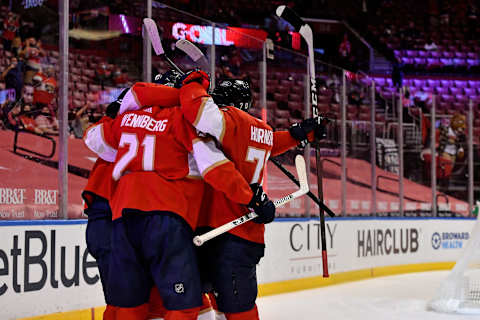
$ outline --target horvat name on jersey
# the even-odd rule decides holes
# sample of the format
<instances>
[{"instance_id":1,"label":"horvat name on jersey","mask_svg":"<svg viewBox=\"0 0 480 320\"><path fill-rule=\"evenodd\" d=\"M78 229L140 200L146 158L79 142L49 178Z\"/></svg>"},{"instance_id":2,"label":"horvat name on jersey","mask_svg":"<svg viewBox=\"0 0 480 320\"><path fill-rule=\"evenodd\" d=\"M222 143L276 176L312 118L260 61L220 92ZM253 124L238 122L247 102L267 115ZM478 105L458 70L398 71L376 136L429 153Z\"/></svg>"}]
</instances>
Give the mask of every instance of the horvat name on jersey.
<instances>
[{"instance_id":1,"label":"horvat name on jersey","mask_svg":"<svg viewBox=\"0 0 480 320\"><path fill-rule=\"evenodd\" d=\"M268 129L260 128L253 126L251 126L251 140L253 141L271 146L273 146L273 131Z\"/></svg>"},{"instance_id":2,"label":"horvat name on jersey","mask_svg":"<svg viewBox=\"0 0 480 320\"><path fill-rule=\"evenodd\" d=\"M156 120L152 118L148 115L140 115L131 113L123 116L121 126L137 128L143 128L149 131L156 132L161 132L165 130L168 120Z\"/></svg>"}]
</instances>

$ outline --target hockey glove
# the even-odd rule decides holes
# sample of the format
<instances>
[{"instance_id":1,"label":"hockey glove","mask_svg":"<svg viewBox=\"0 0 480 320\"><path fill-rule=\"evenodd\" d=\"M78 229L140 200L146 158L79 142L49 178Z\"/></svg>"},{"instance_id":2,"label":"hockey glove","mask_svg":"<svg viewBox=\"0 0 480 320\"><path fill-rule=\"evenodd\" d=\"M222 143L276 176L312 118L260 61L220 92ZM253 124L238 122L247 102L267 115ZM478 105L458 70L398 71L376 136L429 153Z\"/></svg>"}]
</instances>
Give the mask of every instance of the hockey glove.
<instances>
[{"instance_id":1,"label":"hockey glove","mask_svg":"<svg viewBox=\"0 0 480 320\"><path fill-rule=\"evenodd\" d=\"M209 90L210 83L210 79L209 75L205 72L199 69L193 69L185 74L180 80L182 85L185 85L192 82L197 82L201 84L205 90Z\"/></svg>"},{"instance_id":2,"label":"hockey glove","mask_svg":"<svg viewBox=\"0 0 480 320\"><path fill-rule=\"evenodd\" d=\"M308 143L313 141L312 138L320 140L326 138L326 124L328 123L328 119L323 117L316 117L314 118L309 118L302 121L303 122L293 124L289 129L290 135L295 139L299 141L299 145L297 146L304 148Z\"/></svg>"},{"instance_id":3,"label":"hockey glove","mask_svg":"<svg viewBox=\"0 0 480 320\"><path fill-rule=\"evenodd\" d=\"M250 185L253 192L253 196L250 202L247 206L252 209L259 216L252 221L262 224L266 224L272 222L275 217L275 206L271 200L269 200L261 185L256 183Z\"/></svg>"}]
</instances>

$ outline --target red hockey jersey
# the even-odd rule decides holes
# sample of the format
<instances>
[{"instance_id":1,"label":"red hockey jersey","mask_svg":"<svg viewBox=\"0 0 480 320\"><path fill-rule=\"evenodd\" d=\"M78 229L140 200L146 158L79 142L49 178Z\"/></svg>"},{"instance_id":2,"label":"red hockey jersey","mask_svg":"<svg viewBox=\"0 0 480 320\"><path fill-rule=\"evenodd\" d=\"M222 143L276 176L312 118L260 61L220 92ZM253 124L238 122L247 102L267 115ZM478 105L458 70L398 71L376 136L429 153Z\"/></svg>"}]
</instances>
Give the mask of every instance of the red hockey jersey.
<instances>
[{"instance_id":1,"label":"red hockey jersey","mask_svg":"<svg viewBox=\"0 0 480 320\"><path fill-rule=\"evenodd\" d=\"M179 89L174 88L158 84L142 82L137 82L127 92L122 100L118 113L122 114L128 111L138 110L145 106L155 106L170 107L179 106Z\"/></svg>"},{"instance_id":2,"label":"red hockey jersey","mask_svg":"<svg viewBox=\"0 0 480 320\"><path fill-rule=\"evenodd\" d=\"M82 193L82 197L87 205L85 206L90 206L95 195L103 198L110 201L113 189L113 178L112 180L113 163L104 160L98 157L91 171L86 185ZM113 122L113 119L108 117L103 117L97 124L108 122Z\"/></svg>"},{"instance_id":3,"label":"red hockey jersey","mask_svg":"<svg viewBox=\"0 0 480 320\"><path fill-rule=\"evenodd\" d=\"M120 218L124 208L136 209L144 211L170 211L179 214L195 229L199 213L195 210L201 200L203 185L197 181L201 177L216 189L222 191L230 200L247 205L253 195L248 184L232 163L216 147L214 141L200 138L193 127L185 121L179 107L165 108L154 107L135 111L126 112L111 123L101 123L90 128L84 138L86 145L106 161L114 161L113 178L117 183L111 202L113 219ZM191 202L197 194L198 200Z\"/></svg>"},{"instance_id":4,"label":"red hockey jersey","mask_svg":"<svg viewBox=\"0 0 480 320\"><path fill-rule=\"evenodd\" d=\"M219 141L225 154L234 164L249 183L261 183L263 178L263 170L270 155L274 156L280 154L297 145L298 141L292 138L288 131L273 132L271 127L264 122L235 107L218 107L202 86L196 83L192 83L180 88L180 99L185 118L195 126L199 131L210 134ZM214 228L235 219L248 212L247 208L233 203L222 194L214 190L208 189L204 196L200 225L214 227ZM232 229L230 233L253 242L264 243L264 225L249 222Z\"/></svg>"}]
</instances>

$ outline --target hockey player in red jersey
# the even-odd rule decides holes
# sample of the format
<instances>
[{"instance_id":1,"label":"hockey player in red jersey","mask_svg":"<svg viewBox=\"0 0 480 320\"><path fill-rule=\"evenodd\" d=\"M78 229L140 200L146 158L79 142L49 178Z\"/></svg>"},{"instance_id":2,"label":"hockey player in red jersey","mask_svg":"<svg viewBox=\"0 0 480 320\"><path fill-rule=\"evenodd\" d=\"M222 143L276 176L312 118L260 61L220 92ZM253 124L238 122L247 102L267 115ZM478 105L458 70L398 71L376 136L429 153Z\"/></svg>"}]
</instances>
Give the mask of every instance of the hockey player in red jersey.
<instances>
[{"instance_id":1,"label":"hockey player in red jersey","mask_svg":"<svg viewBox=\"0 0 480 320\"><path fill-rule=\"evenodd\" d=\"M199 206L191 202L194 193L201 198L203 186L195 183L200 176L213 187L224 192L230 200L253 207L260 217L271 213L273 205L271 201L259 198L258 192L253 193L243 177L236 171L234 166L216 147L212 140L201 139L184 119L179 108L161 108L154 107L132 112L126 112L111 123L104 123L90 128L85 137L85 144L106 161L115 161L112 176L117 183L111 202L113 216L112 239L112 254L107 291L111 294L112 304L119 307L116 311L116 319L146 319L148 297L152 284L156 285L168 310L165 319L195 319L201 302L201 293L195 254L192 242L192 229L197 226L198 213L191 209ZM140 100L145 97L132 96L133 100ZM129 99L128 93L123 100Z\"/></svg>"},{"instance_id":2,"label":"hockey player in red jersey","mask_svg":"<svg viewBox=\"0 0 480 320\"><path fill-rule=\"evenodd\" d=\"M181 91L182 110L185 116L199 131L210 134L220 142L225 153L237 166L247 180L257 186L262 176L263 167L268 159L269 154L278 155L299 144L304 146L316 137L321 139L324 135L324 128L322 118L311 118L294 125L287 131L272 132L271 128L261 121L250 116L246 113L232 107L234 106L247 111L251 103L251 93L247 83L237 80L221 81L212 95L215 97L215 103L206 92L209 85L209 80L206 74L200 71L194 71L187 76L178 87L185 84ZM245 247L252 250L249 261L230 260L230 264L239 263L244 266L246 261L250 266L247 273L255 275L255 264L263 254L263 225L256 225L252 223L248 223L232 231L232 239L215 241L218 243L225 242L226 246L203 254L202 260L207 261L207 267L203 271L209 270L212 275L217 278L217 282L228 284L232 282L228 273L231 268L226 268L225 282L221 278L221 264L217 263L218 257L216 253L227 253L235 243L244 241ZM226 311L228 319L254 319L259 317L255 305L257 290L256 278L251 281L251 276L244 283L237 278L237 283L248 284L240 290L245 294L241 299L228 295L232 288L224 288L224 293L220 299L228 302L220 302L220 310ZM204 226L214 227L238 217L236 214L243 215L245 211L229 204L229 200L220 194L218 200L207 191L204 203L204 210L210 213L200 224ZM145 106L139 99L131 99L125 110L135 110ZM257 220L257 222L267 222L273 220L274 214ZM230 305L235 300L241 300L240 305ZM155 88L151 88L149 95L154 96ZM223 211L219 216L215 217L213 213ZM240 247L232 251L237 252L245 248ZM243 254L230 253L243 258ZM263 193L259 187L258 194ZM224 208L224 211L217 208ZM212 263L215 267L211 268Z\"/></svg>"},{"instance_id":3,"label":"hockey player in red jersey","mask_svg":"<svg viewBox=\"0 0 480 320\"><path fill-rule=\"evenodd\" d=\"M259 186L262 182L264 167L270 155L276 156L299 144L304 146L315 137L320 138L324 137L324 128L321 118L308 119L291 127L288 131L273 132L271 127L262 121L253 117L246 112L250 108L252 99L249 84L242 80L228 79L220 81L210 96L206 91L209 86L209 76L201 71L193 71L183 80L180 92L180 102L186 119L194 125L198 131L212 135L220 144L225 154L235 165L249 183ZM228 320L247 320L258 319L258 312L255 302L257 294L256 266L264 254L264 224L270 222L274 219L273 215L258 217L252 222L243 224L223 235L209 241L198 251L203 281L210 284L218 310L224 313ZM207 188L202 205L202 219L198 225L207 227L204 231L217 227L246 213L247 209L237 205L215 190Z\"/></svg>"},{"instance_id":4,"label":"hockey player in red jersey","mask_svg":"<svg viewBox=\"0 0 480 320\"><path fill-rule=\"evenodd\" d=\"M98 157L90 173L89 178L82 194L85 204L85 208L84 212L88 217L86 232L86 242L88 251L96 260L98 267L102 286L107 307L103 316L103 320L110 320L115 319L115 314L114 307L110 305L110 300L107 294L106 286L107 284L110 254L110 238L112 223L112 216L111 209L108 202L111 196L113 187L113 181L112 176L113 164ZM115 101L109 104L106 110L106 115L98 123L111 122L115 118L121 104L121 100L127 91L125 89Z\"/></svg>"}]
</instances>

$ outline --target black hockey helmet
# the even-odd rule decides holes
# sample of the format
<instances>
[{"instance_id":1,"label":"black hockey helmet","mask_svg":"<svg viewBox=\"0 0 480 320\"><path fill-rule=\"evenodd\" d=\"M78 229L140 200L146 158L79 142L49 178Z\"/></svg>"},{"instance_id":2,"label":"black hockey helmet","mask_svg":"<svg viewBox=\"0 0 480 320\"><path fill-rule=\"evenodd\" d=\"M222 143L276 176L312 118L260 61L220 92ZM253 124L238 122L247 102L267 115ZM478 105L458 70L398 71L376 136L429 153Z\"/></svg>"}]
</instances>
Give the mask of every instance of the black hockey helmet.
<instances>
[{"instance_id":1,"label":"black hockey helmet","mask_svg":"<svg viewBox=\"0 0 480 320\"><path fill-rule=\"evenodd\" d=\"M238 79L223 79L219 80L216 86L211 95L215 103L219 106L233 106L247 112L252 104L252 95L250 85L247 81Z\"/></svg>"},{"instance_id":2,"label":"black hockey helmet","mask_svg":"<svg viewBox=\"0 0 480 320\"><path fill-rule=\"evenodd\" d=\"M177 70L173 69L171 69L162 74L157 74L155 77L153 82L159 84L165 85L171 87L179 88L181 84L179 80L183 76Z\"/></svg>"},{"instance_id":3,"label":"black hockey helmet","mask_svg":"<svg viewBox=\"0 0 480 320\"><path fill-rule=\"evenodd\" d=\"M115 101L112 102L107 106L106 111L106 116L111 117L109 118L114 118L116 117L123 99L126 94L130 88L125 88L120 94Z\"/></svg>"}]
</instances>

